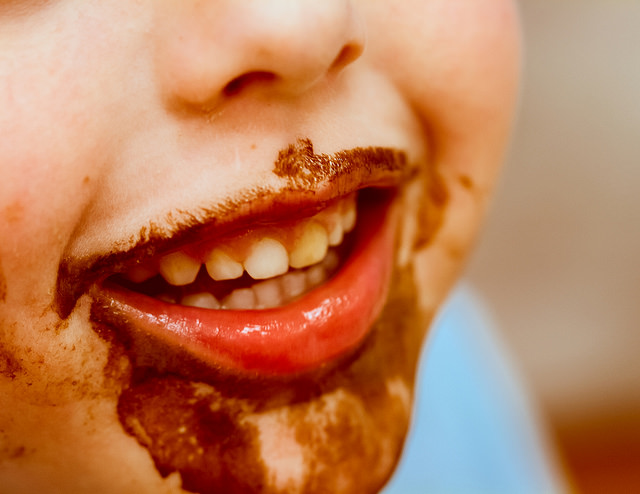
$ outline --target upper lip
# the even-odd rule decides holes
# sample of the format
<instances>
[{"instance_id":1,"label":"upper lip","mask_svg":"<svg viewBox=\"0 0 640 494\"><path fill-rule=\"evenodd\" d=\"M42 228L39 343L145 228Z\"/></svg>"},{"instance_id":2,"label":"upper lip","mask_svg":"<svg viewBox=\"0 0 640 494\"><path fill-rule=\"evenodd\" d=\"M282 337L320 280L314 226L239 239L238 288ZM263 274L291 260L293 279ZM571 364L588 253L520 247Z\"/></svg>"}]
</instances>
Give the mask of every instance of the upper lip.
<instances>
[{"instance_id":1,"label":"upper lip","mask_svg":"<svg viewBox=\"0 0 640 494\"><path fill-rule=\"evenodd\" d=\"M202 209L206 213L197 219L191 214L182 215L185 219L174 221L180 214L171 213L174 225L170 231L143 227L138 240L133 246L104 255L96 254L83 257L65 255L59 265L55 301L55 307L61 319L67 318L74 308L77 301L91 286L115 273L122 272L146 259L202 239L226 235L235 231L262 223L276 223L283 219L308 216L321 209L331 201L363 188L396 186L409 178L415 171L409 164L405 153L397 149L379 147L357 148L338 152L333 155L315 155L309 141L300 139L295 145L289 147L299 154L283 166L280 158L280 170L277 163L275 172L288 179L288 185L277 190L263 189L251 189L238 199ZM296 166L308 172L296 176Z\"/></svg>"}]
</instances>

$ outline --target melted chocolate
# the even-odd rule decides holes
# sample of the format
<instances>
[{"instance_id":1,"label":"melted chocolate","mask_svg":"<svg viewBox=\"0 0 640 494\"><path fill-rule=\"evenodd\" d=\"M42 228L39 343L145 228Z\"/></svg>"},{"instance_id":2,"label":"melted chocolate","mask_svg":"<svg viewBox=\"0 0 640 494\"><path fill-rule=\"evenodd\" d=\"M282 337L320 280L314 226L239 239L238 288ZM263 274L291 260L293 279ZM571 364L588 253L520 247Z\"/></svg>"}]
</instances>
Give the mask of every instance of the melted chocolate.
<instances>
[{"instance_id":1,"label":"melted chocolate","mask_svg":"<svg viewBox=\"0 0 640 494\"><path fill-rule=\"evenodd\" d=\"M357 148L338 152L332 155L314 153L312 142L308 139L300 139L284 150L280 151L273 171L276 176L288 179L293 185L313 190L323 184L336 182L346 175L353 175L366 176L382 170L393 173L406 173L408 168L406 154L398 150L379 147Z\"/></svg>"},{"instance_id":2,"label":"melted chocolate","mask_svg":"<svg viewBox=\"0 0 640 494\"><path fill-rule=\"evenodd\" d=\"M121 394L118 406L119 417L126 431L148 449L160 474L166 476L176 470L181 473L183 488L192 492L223 492L227 493L262 492L266 478L254 427L242 421L245 414L239 401L222 398L214 389L192 383L176 377L144 374L139 371L134 376L131 386Z\"/></svg>"}]
</instances>

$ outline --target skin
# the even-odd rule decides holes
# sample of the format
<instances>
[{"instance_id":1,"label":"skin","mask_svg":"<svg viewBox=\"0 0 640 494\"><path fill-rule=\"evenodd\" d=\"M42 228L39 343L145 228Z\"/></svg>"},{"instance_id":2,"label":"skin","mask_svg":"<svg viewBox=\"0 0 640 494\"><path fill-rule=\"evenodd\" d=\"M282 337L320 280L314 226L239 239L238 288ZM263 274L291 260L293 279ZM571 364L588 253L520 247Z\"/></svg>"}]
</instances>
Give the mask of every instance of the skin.
<instances>
[{"instance_id":1,"label":"skin","mask_svg":"<svg viewBox=\"0 0 640 494\"><path fill-rule=\"evenodd\" d=\"M376 492L390 476L399 454L409 418L414 366L426 326L458 275L481 221L504 151L516 96L519 44L516 9L509 0L347 1L187 1L183 0L93 1L56 0L51 2L11 0L0 2L0 265L0 482L4 492L247 492ZM276 193L288 184L273 171L277 155L301 137L310 139L317 153L333 153L361 146L382 146L402 150L421 173L403 190L396 213L400 219L391 300L362 351L334 372L290 383L271 383L269 398L249 388L235 392L212 380L159 375L143 378L121 341L92 313L92 297L85 293L66 318L55 309L57 274L64 259L104 255L129 248L151 220L165 234L172 233L168 213L203 211L242 197L245 192L263 186ZM178 446L173 426L180 423L193 438L190 446ZM191 446L206 451L201 463L179 455ZM169 442L165 451L153 447L162 436Z\"/></svg>"}]
</instances>

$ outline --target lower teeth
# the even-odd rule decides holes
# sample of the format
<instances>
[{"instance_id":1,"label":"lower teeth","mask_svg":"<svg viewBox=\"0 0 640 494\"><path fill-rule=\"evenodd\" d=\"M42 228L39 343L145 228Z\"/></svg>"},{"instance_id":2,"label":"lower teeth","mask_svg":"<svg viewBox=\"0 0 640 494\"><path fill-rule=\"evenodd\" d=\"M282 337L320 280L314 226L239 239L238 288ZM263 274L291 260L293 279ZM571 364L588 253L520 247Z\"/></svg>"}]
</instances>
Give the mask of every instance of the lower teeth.
<instances>
[{"instance_id":1,"label":"lower teeth","mask_svg":"<svg viewBox=\"0 0 640 494\"><path fill-rule=\"evenodd\" d=\"M257 283L250 288L235 289L221 301L221 309L249 310L254 309L267 309L285 305L293 301L303 294L324 283L335 270L338 264L338 260L336 252L330 252L322 262L304 270L296 270L268 280ZM181 302L184 304L184 297Z\"/></svg>"}]
</instances>

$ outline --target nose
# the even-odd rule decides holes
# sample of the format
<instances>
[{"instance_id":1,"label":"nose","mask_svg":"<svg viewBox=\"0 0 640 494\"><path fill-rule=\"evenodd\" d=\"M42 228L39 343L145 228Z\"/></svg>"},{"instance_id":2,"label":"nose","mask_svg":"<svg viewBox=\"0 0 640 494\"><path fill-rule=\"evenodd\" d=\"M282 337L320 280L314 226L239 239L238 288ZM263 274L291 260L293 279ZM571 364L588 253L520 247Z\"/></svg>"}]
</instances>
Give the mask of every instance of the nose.
<instances>
[{"instance_id":1,"label":"nose","mask_svg":"<svg viewBox=\"0 0 640 494\"><path fill-rule=\"evenodd\" d=\"M156 66L163 96L170 104L212 109L222 100L233 96L250 88L287 97L295 96L308 91L325 79L334 75L359 57L364 47L364 35L363 24L350 0L162 0L156 4Z\"/></svg>"}]
</instances>

